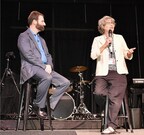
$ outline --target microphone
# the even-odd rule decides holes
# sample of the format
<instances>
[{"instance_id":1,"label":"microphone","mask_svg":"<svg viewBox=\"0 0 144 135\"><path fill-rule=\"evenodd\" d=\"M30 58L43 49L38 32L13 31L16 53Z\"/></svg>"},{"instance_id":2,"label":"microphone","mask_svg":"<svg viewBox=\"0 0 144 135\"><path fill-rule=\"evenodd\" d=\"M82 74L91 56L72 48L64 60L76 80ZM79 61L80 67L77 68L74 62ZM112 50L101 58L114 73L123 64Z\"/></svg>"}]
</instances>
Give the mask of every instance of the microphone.
<instances>
[{"instance_id":1,"label":"microphone","mask_svg":"<svg viewBox=\"0 0 144 135\"><path fill-rule=\"evenodd\" d=\"M109 37L112 37L112 30L109 30L108 33Z\"/></svg>"},{"instance_id":2,"label":"microphone","mask_svg":"<svg viewBox=\"0 0 144 135\"><path fill-rule=\"evenodd\" d=\"M108 32L109 37L112 37L112 31L111 28ZM109 43L109 45L110 47L111 43Z\"/></svg>"}]
</instances>

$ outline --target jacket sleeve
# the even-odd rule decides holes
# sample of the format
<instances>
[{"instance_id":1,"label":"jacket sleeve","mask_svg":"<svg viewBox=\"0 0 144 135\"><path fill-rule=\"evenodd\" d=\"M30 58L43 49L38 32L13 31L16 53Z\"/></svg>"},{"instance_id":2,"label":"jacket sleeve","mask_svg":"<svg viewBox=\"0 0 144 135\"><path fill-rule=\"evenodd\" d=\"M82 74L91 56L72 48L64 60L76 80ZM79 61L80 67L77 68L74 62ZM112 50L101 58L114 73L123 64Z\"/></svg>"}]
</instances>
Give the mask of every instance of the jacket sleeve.
<instances>
[{"instance_id":1,"label":"jacket sleeve","mask_svg":"<svg viewBox=\"0 0 144 135\"><path fill-rule=\"evenodd\" d=\"M19 35L18 40L18 46L21 56L21 58L22 56L24 60L31 64L35 66L38 66L44 69L46 68L46 65L42 63L40 56L40 55L37 51L36 53L35 44L30 40L29 36L25 35L25 33L23 33Z\"/></svg>"},{"instance_id":2,"label":"jacket sleeve","mask_svg":"<svg viewBox=\"0 0 144 135\"><path fill-rule=\"evenodd\" d=\"M90 57L94 60L96 59L101 55L100 50L100 42L99 42L97 37L95 38L94 39L92 45Z\"/></svg>"}]
</instances>

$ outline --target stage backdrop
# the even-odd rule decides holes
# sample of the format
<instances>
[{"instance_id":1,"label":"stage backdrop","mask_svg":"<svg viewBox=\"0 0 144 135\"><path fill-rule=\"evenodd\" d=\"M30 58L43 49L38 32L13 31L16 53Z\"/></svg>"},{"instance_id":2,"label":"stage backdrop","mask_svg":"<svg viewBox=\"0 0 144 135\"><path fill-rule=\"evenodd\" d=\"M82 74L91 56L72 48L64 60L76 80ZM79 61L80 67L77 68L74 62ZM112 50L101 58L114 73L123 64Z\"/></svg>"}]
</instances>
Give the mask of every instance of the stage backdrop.
<instances>
[{"instance_id":1,"label":"stage backdrop","mask_svg":"<svg viewBox=\"0 0 144 135\"><path fill-rule=\"evenodd\" d=\"M131 82L131 79L135 77L141 78L144 77L144 63L143 59L144 51L144 36L143 32L144 28L144 4L138 0L127 0L123 1L119 0L79 0L40 0L42 1L34 0L2 0L1 14L2 18L2 27L1 35L2 33L1 50L1 76L2 76L6 67L7 60L5 56L7 52L14 52L15 58L10 59L10 67L13 72L18 76L20 71L20 58L19 53L17 47L17 39L19 34L27 29L27 18L29 14L32 10L37 10L41 12L45 15L46 26L46 30L40 34L43 36L47 43L49 50L53 57L54 67L56 71L73 81L77 83L79 79L78 73L74 73L69 71L71 67L80 66L85 66L89 69L83 72L84 80L90 81L93 79L95 71L95 61L91 60L90 55L91 47L94 37L100 35L97 29L97 23L99 19L105 15L110 15L115 18L116 22L116 26L115 33L122 34L127 42L129 48L136 47L136 50L132 61L127 61L128 69L129 69L128 82ZM90 105L91 99L88 100ZM92 90L87 90L90 92Z\"/></svg>"}]
</instances>

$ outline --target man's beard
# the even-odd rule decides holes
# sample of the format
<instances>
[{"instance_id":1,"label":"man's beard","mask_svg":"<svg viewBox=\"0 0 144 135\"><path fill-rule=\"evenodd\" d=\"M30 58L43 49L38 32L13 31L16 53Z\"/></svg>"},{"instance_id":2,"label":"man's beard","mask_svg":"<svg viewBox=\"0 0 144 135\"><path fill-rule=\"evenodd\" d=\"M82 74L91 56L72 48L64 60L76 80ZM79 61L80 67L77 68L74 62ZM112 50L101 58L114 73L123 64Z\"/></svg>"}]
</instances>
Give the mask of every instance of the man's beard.
<instances>
[{"instance_id":1,"label":"man's beard","mask_svg":"<svg viewBox=\"0 0 144 135\"><path fill-rule=\"evenodd\" d=\"M39 24L37 24L36 27L39 31L44 31L45 29L45 27Z\"/></svg>"}]
</instances>

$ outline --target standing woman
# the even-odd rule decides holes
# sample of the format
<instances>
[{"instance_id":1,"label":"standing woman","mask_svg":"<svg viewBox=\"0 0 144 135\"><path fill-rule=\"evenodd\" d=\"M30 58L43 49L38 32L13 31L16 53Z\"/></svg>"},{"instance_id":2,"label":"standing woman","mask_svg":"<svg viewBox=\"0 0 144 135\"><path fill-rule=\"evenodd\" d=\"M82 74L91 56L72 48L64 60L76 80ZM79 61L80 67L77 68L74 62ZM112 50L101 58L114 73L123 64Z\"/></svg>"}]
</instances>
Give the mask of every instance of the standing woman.
<instances>
[{"instance_id":1,"label":"standing woman","mask_svg":"<svg viewBox=\"0 0 144 135\"><path fill-rule=\"evenodd\" d=\"M115 133L115 130L117 126L116 122L117 118L121 105L122 101L124 97L127 86L127 80L126 75L128 74L128 70L126 64L125 59L127 59L131 60L133 56L133 53L136 48L133 48L129 49L122 35L116 34L114 33L115 25L115 19L109 16L103 16L98 22L98 31L102 34L99 36L95 37L92 44L91 53L91 57L93 60L97 60L95 77L96 75L96 83L94 91L94 94L101 96L105 96L108 95L109 97L109 110L108 123L108 127L101 132L104 134L108 134Z\"/></svg>"}]
</instances>

